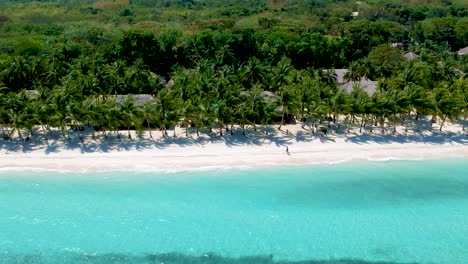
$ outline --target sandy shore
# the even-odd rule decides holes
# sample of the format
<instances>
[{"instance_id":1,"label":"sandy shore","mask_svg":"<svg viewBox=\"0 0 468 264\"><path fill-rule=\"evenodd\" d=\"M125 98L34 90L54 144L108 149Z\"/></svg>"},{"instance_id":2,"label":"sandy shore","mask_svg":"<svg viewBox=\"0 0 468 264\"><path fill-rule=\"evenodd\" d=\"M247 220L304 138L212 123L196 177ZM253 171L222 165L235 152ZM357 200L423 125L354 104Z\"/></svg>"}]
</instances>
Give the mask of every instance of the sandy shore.
<instances>
[{"instance_id":1,"label":"sandy shore","mask_svg":"<svg viewBox=\"0 0 468 264\"><path fill-rule=\"evenodd\" d=\"M468 135L457 127L450 127L444 132L427 131L418 133L407 133L400 131L396 134L383 135L365 133L329 134L322 141L319 135L301 127L301 125L290 125L279 131L274 127L267 128L271 132L266 136L258 132L250 131L244 136L238 129L235 135L220 136L213 131L211 140L206 133L198 137L193 133L187 138L183 130L176 131L179 137L173 138L170 130L168 138L162 138L159 131L153 140L146 134L142 139L128 138L124 130L120 139L115 136L105 139L101 137L93 140L89 134L82 143L76 134L72 134L70 140L64 139L57 134L55 139L49 139L46 144L44 139L32 139L28 141L13 140L0 142L0 170L40 170L85 172L93 171L174 171L239 167L237 168L287 165L328 164L357 161L373 161L393 159L434 159L454 157L468 157ZM289 154L285 151L287 146Z\"/></svg>"}]
</instances>

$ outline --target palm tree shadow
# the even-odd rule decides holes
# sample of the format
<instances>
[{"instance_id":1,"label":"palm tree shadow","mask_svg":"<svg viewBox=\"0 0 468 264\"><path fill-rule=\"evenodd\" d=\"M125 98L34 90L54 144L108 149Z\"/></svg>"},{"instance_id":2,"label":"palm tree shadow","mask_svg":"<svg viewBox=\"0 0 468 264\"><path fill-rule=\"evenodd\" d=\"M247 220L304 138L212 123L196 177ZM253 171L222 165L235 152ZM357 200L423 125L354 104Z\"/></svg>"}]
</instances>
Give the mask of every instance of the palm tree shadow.
<instances>
[{"instance_id":1,"label":"palm tree shadow","mask_svg":"<svg viewBox=\"0 0 468 264\"><path fill-rule=\"evenodd\" d=\"M96 152L100 149L98 144L94 142L88 142L90 143L82 144L80 148L81 153L91 153Z\"/></svg>"},{"instance_id":2,"label":"palm tree shadow","mask_svg":"<svg viewBox=\"0 0 468 264\"><path fill-rule=\"evenodd\" d=\"M269 135L265 138L267 139L271 142L275 144L277 146L284 146L288 145L291 140L290 138L280 137L279 137L275 135L271 134L272 135Z\"/></svg>"},{"instance_id":3,"label":"palm tree shadow","mask_svg":"<svg viewBox=\"0 0 468 264\"><path fill-rule=\"evenodd\" d=\"M102 138L97 141L96 142L97 145L99 150L102 152L106 153L111 152L111 151L116 149L117 147L118 142L117 141L114 137L110 136L109 136Z\"/></svg>"},{"instance_id":4,"label":"palm tree shadow","mask_svg":"<svg viewBox=\"0 0 468 264\"><path fill-rule=\"evenodd\" d=\"M121 141L117 143L117 147L119 151L132 151L130 150L134 149L135 145L133 142L125 140L119 140Z\"/></svg>"},{"instance_id":5,"label":"palm tree shadow","mask_svg":"<svg viewBox=\"0 0 468 264\"><path fill-rule=\"evenodd\" d=\"M80 148L79 141L79 139L70 137L71 138L64 139L63 141L63 145L66 150L74 150Z\"/></svg>"},{"instance_id":6,"label":"palm tree shadow","mask_svg":"<svg viewBox=\"0 0 468 264\"><path fill-rule=\"evenodd\" d=\"M45 149L45 154L58 153L59 151L59 144L56 144L58 143L54 141L54 142L48 144L46 148Z\"/></svg>"},{"instance_id":7,"label":"palm tree shadow","mask_svg":"<svg viewBox=\"0 0 468 264\"><path fill-rule=\"evenodd\" d=\"M32 151L37 148L43 147L43 142L40 142L42 141L38 139L34 139L30 138L32 139L26 140L21 144L23 153L27 153Z\"/></svg>"},{"instance_id":8,"label":"palm tree shadow","mask_svg":"<svg viewBox=\"0 0 468 264\"><path fill-rule=\"evenodd\" d=\"M438 145L454 143L461 144L465 145L468 144L468 137L466 134L449 132L434 132L430 134L426 134L422 133L409 134L405 134L387 135L386 136L370 134L355 134L347 135L345 141L350 142L357 144L361 144L376 143L382 144L399 143L401 144L406 143L423 143L435 145Z\"/></svg>"},{"instance_id":9,"label":"palm tree shadow","mask_svg":"<svg viewBox=\"0 0 468 264\"><path fill-rule=\"evenodd\" d=\"M142 138L138 138L134 143L135 150L142 151L146 149L150 149L152 146L152 142L150 140L146 139Z\"/></svg>"},{"instance_id":10,"label":"palm tree shadow","mask_svg":"<svg viewBox=\"0 0 468 264\"><path fill-rule=\"evenodd\" d=\"M314 140L314 136L310 133L305 133L301 130L297 132L295 136L295 140L298 142L310 142Z\"/></svg>"},{"instance_id":11,"label":"palm tree shadow","mask_svg":"<svg viewBox=\"0 0 468 264\"><path fill-rule=\"evenodd\" d=\"M245 132L236 131L231 135L227 136L224 141L226 145L232 147L232 146L251 145L262 145L263 141L263 137L257 132L246 129Z\"/></svg>"}]
</instances>

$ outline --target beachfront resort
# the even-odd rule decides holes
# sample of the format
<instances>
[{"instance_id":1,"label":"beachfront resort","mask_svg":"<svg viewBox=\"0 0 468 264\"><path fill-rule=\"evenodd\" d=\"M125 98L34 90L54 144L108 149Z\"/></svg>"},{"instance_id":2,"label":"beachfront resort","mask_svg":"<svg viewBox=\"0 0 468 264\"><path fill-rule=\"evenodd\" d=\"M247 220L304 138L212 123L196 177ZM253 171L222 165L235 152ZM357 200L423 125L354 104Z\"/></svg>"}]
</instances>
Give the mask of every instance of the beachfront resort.
<instances>
[{"instance_id":1,"label":"beachfront resort","mask_svg":"<svg viewBox=\"0 0 468 264\"><path fill-rule=\"evenodd\" d=\"M31 1L0 0L0 264L114 264L195 264L468 264L468 79L468 11L465 1L428 1L236 0L51 0Z\"/></svg>"}]
</instances>

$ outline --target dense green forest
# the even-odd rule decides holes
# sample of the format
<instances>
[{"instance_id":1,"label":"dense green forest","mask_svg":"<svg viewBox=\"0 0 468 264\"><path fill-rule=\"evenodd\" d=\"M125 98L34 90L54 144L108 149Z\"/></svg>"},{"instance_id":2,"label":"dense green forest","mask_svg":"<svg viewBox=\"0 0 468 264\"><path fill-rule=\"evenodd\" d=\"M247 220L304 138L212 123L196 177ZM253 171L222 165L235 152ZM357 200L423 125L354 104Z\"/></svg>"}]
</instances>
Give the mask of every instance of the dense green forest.
<instances>
[{"instance_id":1,"label":"dense green forest","mask_svg":"<svg viewBox=\"0 0 468 264\"><path fill-rule=\"evenodd\" d=\"M295 120L312 122L340 117L341 126L380 126L384 132L405 118L417 119L421 115L430 115L439 119L440 131L447 119L464 121L468 114L468 55L462 49L468 45L468 6L464 0L362 1L313 0L64 0L47 1L5 0L0 3L0 123L5 137L31 135L37 127L62 129L64 136L69 126L90 125L104 133L124 128L142 131L146 128L160 128L163 132L176 125L201 129L224 128L233 133L229 128L236 123L243 129L246 125L285 124ZM141 102L130 96L117 95L149 94L151 99ZM341 82L335 69L347 69Z\"/></svg>"}]
</instances>

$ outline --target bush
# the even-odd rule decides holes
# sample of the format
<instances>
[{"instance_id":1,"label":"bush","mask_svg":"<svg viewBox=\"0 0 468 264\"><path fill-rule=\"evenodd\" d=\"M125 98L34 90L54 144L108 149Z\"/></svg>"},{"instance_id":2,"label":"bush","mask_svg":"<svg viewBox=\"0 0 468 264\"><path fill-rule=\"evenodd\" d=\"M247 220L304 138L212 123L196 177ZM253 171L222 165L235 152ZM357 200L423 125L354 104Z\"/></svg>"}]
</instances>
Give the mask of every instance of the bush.
<instances>
[{"instance_id":1,"label":"bush","mask_svg":"<svg viewBox=\"0 0 468 264\"><path fill-rule=\"evenodd\" d=\"M9 18L3 15L0 15L0 27L1 27L10 20Z\"/></svg>"},{"instance_id":2,"label":"bush","mask_svg":"<svg viewBox=\"0 0 468 264\"><path fill-rule=\"evenodd\" d=\"M126 16L131 16L134 14L128 9L124 9L120 11L119 15L121 16L128 17Z\"/></svg>"}]
</instances>

